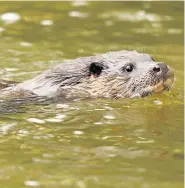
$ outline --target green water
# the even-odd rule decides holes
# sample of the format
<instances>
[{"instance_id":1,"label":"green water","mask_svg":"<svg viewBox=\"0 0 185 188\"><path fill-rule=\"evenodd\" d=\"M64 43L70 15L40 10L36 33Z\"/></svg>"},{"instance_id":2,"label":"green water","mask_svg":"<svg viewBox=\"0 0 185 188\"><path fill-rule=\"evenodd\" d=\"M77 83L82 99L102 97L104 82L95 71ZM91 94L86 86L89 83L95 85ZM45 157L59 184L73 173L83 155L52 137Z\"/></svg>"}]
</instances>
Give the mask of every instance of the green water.
<instances>
[{"instance_id":1,"label":"green water","mask_svg":"<svg viewBox=\"0 0 185 188\"><path fill-rule=\"evenodd\" d=\"M183 19L184 7L183 2L84 2L80 3L70 2L0 2L0 78L21 81L33 77L44 70L61 62L65 59L71 59L81 56L86 56L113 50L136 50L150 54L157 60L169 64L175 71L176 79L172 90L161 95L155 95L142 99L133 99L111 100L104 99L51 103L34 102L22 103L18 101L0 103L0 187L5 188L39 187L48 188L102 188L106 187L113 188L180 188L184 186L183 177L184 167L183 145L184 141L183 136L184 109L183 105L184 88L183 41ZM13 23L9 23L1 16L9 12L13 12L19 15L20 19Z\"/></svg>"}]
</instances>

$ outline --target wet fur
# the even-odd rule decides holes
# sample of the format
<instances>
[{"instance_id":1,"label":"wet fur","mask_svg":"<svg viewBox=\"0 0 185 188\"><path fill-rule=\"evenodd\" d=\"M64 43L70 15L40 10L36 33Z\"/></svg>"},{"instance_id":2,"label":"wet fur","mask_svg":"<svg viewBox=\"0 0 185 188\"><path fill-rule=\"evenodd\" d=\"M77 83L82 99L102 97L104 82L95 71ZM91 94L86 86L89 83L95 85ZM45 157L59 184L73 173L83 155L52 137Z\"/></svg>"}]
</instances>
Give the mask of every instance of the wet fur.
<instances>
[{"instance_id":1,"label":"wet fur","mask_svg":"<svg viewBox=\"0 0 185 188\"><path fill-rule=\"evenodd\" d=\"M22 91L34 94L40 96L52 97L61 96L68 98L73 97L96 97L117 98L121 98L129 97L135 92L139 92L143 89L148 85L153 85L157 83L162 79L162 75L151 75L153 74L150 70L152 66L156 64L151 56L147 54L139 53L135 51L119 51L117 52L111 52L104 54L93 56L78 58L74 60L70 60L56 66L42 73L34 78L21 83L14 86L14 91ZM139 70L135 70L136 74L132 73L128 73L124 71L124 67L129 63L133 63ZM7 88L3 89L3 92L7 93L12 90L12 86Z\"/></svg>"}]
</instances>

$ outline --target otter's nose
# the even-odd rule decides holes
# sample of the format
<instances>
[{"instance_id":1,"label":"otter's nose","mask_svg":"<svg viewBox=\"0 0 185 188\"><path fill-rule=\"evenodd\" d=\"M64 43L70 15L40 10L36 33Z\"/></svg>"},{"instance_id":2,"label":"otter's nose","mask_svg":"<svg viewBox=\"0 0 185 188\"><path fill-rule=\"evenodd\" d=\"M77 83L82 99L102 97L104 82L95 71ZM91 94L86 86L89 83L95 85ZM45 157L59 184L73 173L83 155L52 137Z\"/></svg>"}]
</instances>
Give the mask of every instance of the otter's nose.
<instances>
[{"instance_id":1,"label":"otter's nose","mask_svg":"<svg viewBox=\"0 0 185 188\"><path fill-rule=\"evenodd\" d=\"M161 71L161 69L164 74L168 72L169 70L168 66L166 64L162 63L160 63L156 64L153 68L153 71L156 73Z\"/></svg>"}]
</instances>

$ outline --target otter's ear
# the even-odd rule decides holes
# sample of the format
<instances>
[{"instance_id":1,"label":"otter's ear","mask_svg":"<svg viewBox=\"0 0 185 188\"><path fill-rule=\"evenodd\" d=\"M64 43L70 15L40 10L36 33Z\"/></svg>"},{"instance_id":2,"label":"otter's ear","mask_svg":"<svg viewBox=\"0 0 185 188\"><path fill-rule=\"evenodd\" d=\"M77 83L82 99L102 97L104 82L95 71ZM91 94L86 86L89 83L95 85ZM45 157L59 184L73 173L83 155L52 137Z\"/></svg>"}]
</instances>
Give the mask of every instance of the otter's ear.
<instances>
[{"instance_id":1,"label":"otter's ear","mask_svg":"<svg viewBox=\"0 0 185 188\"><path fill-rule=\"evenodd\" d=\"M90 74L90 75L99 76L104 68L103 65L103 64L96 62L92 62L94 63L91 63L89 68Z\"/></svg>"}]
</instances>

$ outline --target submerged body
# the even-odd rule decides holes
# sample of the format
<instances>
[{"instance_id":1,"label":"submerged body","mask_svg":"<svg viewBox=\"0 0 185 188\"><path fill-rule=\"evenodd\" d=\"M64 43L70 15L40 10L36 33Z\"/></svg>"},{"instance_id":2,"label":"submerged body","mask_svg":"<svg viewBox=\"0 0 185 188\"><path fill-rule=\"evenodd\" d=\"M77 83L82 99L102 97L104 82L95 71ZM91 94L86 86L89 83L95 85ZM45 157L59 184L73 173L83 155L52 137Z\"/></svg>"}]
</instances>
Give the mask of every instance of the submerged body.
<instances>
[{"instance_id":1,"label":"submerged body","mask_svg":"<svg viewBox=\"0 0 185 188\"><path fill-rule=\"evenodd\" d=\"M161 62L155 62L151 56L147 54L139 53L135 51L119 51L115 52L110 52L94 56L84 57L62 63L42 73L34 78L12 86L1 89L1 95L14 94L14 93L26 96L34 95L38 96L55 97L74 98L78 97L83 98L87 97L120 98L131 98L136 96L143 97L153 93L160 93L171 88L174 78L174 73L167 65Z\"/></svg>"}]
</instances>

